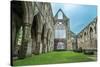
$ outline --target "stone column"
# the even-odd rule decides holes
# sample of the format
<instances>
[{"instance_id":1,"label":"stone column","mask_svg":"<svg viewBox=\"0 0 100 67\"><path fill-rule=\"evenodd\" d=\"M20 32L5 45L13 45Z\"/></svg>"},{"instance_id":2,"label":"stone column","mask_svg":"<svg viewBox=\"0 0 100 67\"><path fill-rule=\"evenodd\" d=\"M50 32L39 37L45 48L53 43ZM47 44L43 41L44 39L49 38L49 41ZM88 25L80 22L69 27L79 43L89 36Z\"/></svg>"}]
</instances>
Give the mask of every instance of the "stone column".
<instances>
[{"instance_id":1,"label":"stone column","mask_svg":"<svg viewBox=\"0 0 100 67\"><path fill-rule=\"evenodd\" d=\"M36 41L35 54L37 55L42 53L42 46L43 48L42 44L43 46L41 39L42 32L43 26L43 18L39 12L37 15L37 25L36 30L37 28L36 35Z\"/></svg>"},{"instance_id":2,"label":"stone column","mask_svg":"<svg viewBox=\"0 0 100 67\"><path fill-rule=\"evenodd\" d=\"M33 36L32 41L32 53L34 54L35 53L36 41L35 36ZM33 33L35 33L34 31Z\"/></svg>"},{"instance_id":3,"label":"stone column","mask_svg":"<svg viewBox=\"0 0 100 67\"><path fill-rule=\"evenodd\" d=\"M49 43L49 51L51 51L51 40Z\"/></svg>"},{"instance_id":4,"label":"stone column","mask_svg":"<svg viewBox=\"0 0 100 67\"><path fill-rule=\"evenodd\" d=\"M47 43L47 50L49 53L50 49L50 28L48 31Z\"/></svg>"},{"instance_id":5,"label":"stone column","mask_svg":"<svg viewBox=\"0 0 100 67\"><path fill-rule=\"evenodd\" d=\"M47 42L46 41L47 37L44 37L43 42L43 53L46 53L47 51Z\"/></svg>"},{"instance_id":6,"label":"stone column","mask_svg":"<svg viewBox=\"0 0 100 67\"><path fill-rule=\"evenodd\" d=\"M20 48L18 54L19 52L19 58L22 59L26 57L27 50L32 48L29 48L29 46L32 47L29 45L30 35L29 37L31 28L30 24L26 23L24 23L23 28L23 33L22 40L22 44ZM29 54L30 54L30 53L29 52Z\"/></svg>"},{"instance_id":7,"label":"stone column","mask_svg":"<svg viewBox=\"0 0 100 67\"><path fill-rule=\"evenodd\" d=\"M50 39L50 53L52 50L52 41Z\"/></svg>"},{"instance_id":8,"label":"stone column","mask_svg":"<svg viewBox=\"0 0 100 67\"><path fill-rule=\"evenodd\" d=\"M28 42L27 47L26 56L31 56L32 54L32 44L31 31L31 23L30 26L29 25L27 31L28 29L27 33L29 34L27 34Z\"/></svg>"},{"instance_id":9,"label":"stone column","mask_svg":"<svg viewBox=\"0 0 100 67\"><path fill-rule=\"evenodd\" d=\"M43 27L43 31L44 29L43 34L43 53L46 53L47 51L47 31L48 27L46 22Z\"/></svg>"},{"instance_id":10,"label":"stone column","mask_svg":"<svg viewBox=\"0 0 100 67\"><path fill-rule=\"evenodd\" d=\"M88 45L88 49L91 48L91 35L90 30L89 28L88 34L88 38L89 44Z\"/></svg>"},{"instance_id":11,"label":"stone column","mask_svg":"<svg viewBox=\"0 0 100 67\"><path fill-rule=\"evenodd\" d=\"M49 51L51 51L51 39L52 37L50 32L50 34L49 45Z\"/></svg>"},{"instance_id":12,"label":"stone column","mask_svg":"<svg viewBox=\"0 0 100 67\"><path fill-rule=\"evenodd\" d=\"M49 39L49 53L51 50L51 41Z\"/></svg>"},{"instance_id":13,"label":"stone column","mask_svg":"<svg viewBox=\"0 0 100 67\"><path fill-rule=\"evenodd\" d=\"M47 51L48 53L48 36L46 40Z\"/></svg>"},{"instance_id":14,"label":"stone column","mask_svg":"<svg viewBox=\"0 0 100 67\"><path fill-rule=\"evenodd\" d=\"M48 40L47 48L48 46L47 51L50 52L51 47L50 40Z\"/></svg>"},{"instance_id":15,"label":"stone column","mask_svg":"<svg viewBox=\"0 0 100 67\"><path fill-rule=\"evenodd\" d=\"M39 32L38 31L37 36L36 40L37 38L36 42L35 53L37 55L42 53L42 49L41 36L41 32Z\"/></svg>"},{"instance_id":16,"label":"stone column","mask_svg":"<svg viewBox=\"0 0 100 67\"><path fill-rule=\"evenodd\" d=\"M50 50L50 40L48 40L48 53Z\"/></svg>"}]
</instances>

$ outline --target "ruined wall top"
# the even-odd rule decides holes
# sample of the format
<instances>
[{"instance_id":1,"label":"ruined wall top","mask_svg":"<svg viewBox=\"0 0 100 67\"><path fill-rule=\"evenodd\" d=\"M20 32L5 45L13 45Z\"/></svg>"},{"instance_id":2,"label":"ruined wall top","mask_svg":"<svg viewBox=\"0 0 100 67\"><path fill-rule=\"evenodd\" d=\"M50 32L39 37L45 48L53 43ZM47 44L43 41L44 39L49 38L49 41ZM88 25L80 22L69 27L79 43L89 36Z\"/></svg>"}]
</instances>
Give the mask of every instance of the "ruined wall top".
<instances>
[{"instance_id":1,"label":"ruined wall top","mask_svg":"<svg viewBox=\"0 0 100 67\"><path fill-rule=\"evenodd\" d=\"M83 32L89 31L89 28L92 27L92 28L96 27L97 21L97 17L95 17L90 23L77 34L78 38L81 34L82 35Z\"/></svg>"}]
</instances>

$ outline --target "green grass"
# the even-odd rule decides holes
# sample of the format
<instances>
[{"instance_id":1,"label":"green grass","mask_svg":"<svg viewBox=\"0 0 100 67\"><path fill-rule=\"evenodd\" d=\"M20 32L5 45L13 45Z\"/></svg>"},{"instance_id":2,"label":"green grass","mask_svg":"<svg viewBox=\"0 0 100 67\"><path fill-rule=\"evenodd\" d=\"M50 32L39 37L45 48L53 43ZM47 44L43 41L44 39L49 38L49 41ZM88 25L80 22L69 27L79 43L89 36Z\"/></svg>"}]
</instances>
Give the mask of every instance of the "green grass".
<instances>
[{"instance_id":1,"label":"green grass","mask_svg":"<svg viewBox=\"0 0 100 67\"><path fill-rule=\"evenodd\" d=\"M77 53L68 51L60 51L58 52L52 52L39 55L33 55L32 57L28 57L24 59L13 61L13 65L15 66L22 65L34 65L47 64L51 64L64 63L69 63L76 62L80 62L93 61L92 59L88 58L88 56L81 53Z\"/></svg>"}]
</instances>

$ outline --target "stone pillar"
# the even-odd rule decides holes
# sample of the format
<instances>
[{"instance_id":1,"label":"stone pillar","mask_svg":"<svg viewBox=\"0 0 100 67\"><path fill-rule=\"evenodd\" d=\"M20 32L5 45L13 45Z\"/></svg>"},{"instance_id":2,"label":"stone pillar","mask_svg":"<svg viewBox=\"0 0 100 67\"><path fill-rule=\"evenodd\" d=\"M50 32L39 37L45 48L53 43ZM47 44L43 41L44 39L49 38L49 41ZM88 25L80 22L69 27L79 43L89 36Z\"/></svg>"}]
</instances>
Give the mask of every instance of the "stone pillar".
<instances>
[{"instance_id":1,"label":"stone pillar","mask_svg":"<svg viewBox=\"0 0 100 67\"><path fill-rule=\"evenodd\" d=\"M48 40L48 52L50 52L50 40Z\"/></svg>"},{"instance_id":2,"label":"stone pillar","mask_svg":"<svg viewBox=\"0 0 100 67\"><path fill-rule=\"evenodd\" d=\"M51 39L50 35L51 31L50 33L50 28L48 31L47 43L47 50L49 53L50 49L50 37Z\"/></svg>"},{"instance_id":3,"label":"stone pillar","mask_svg":"<svg viewBox=\"0 0 100 67\"><path fill-rule=\"evenodd\" d=\"M26 56L31 56L32 54L32 44L31 31L31 24L28 28L28 35L27 33L28 37L28 41L27 48Z\"/></svg>"},{"instance_id":4,"label":"stone pillar","mask_svg":"<svg viewBox=\"0 0 100 67\"><path fill-rule=\"evenodd\" d=\"M52 50L52 42L51 44L52 40L52 33L51 31L50 38L50 53Z\"/></svg>"},{"instance_id":5,"label":"stone pillar","mask_svg":"<svg viewBox=\"0 0 100 67\"><path fill-rule=\"evenodd\" d=\"M53 51L53 45L51 40L51 51Z\"/></svg>"},{"instance_id":6,"label":"stone pillar","mask_svg":"<svg viewBox=\"0 0 100 67\"><path fill-rule=\"evenodd\" d=\"M50 51L52 51L52 41L50 39Z\"/></svg>"},{"instance_id":7,"label":"stone pillar","mask_svg":"<svg viewBox=\"0 0 100 67\"><path fill-rule=\"evenodd\" d=\"M35 51L36 43L36 39L33 35L32 42L32 52L34 55ZM33 33L35 33L34 31Z\"/></svg>"},{"instance_id":8,"label":"stone pillar","mask_svg":"<svg viewBox=\"0 0 100 67\"><path fill-rule=\"evenodd\" d=\"M51 44L50 43L50 39L49 42L49 50L48 50L50 53Z\"/></svg>"},{"instance_id":9,"label":"stone pillar","mask_svg":"<svg viewBox=\"0 0 100 67\"><path fill-rule=\"evenodd\" d=\"M47 53L48 51L48 37L47 39Z\"/></svg>"},{"instance_id":10,"label":"stone pillar","mask_svg":"<svg viewBox=\"0 0 100 67\"><path fill-rule=\"evenodd\" d=\"M46 39L48 38L44 37L43 42L43 53L46 53L47 51L47 44Z\"/></svg>"},{"instance_id":11,"label":"stone pillar","mask_svg":"<svg viewBox=\"0 0 100 67\"><path fill-rule=\"evenodd\" d=\"M30 36L29 35L30 35L30 30L31 30L31 27L30 24L27 23L24 23L24 25L23 25L23 36L22 36L22 44L20 48L18 53L19 53L19 58L22 59L26 57L27 53L28 55L31 54L30 50L31 51L31 45L33 45L31 43L29 44ZM28 51L27 51L28 50ZM28 52L28 53L27 52Z\"/></svg>"},{"instance_id":12,"label":"stone pillar","mask_svg":"<svg viewBox=\"0 0 100 67\"><path fill-rule=\"evenodd\" d=\"M42 37L43 35L43 47L42 50L43 48L43 53L46 53L47 51L47 31L48 27L46 22L43 26L43 31L44 29L43 33Z\"/></svg>"},{"instance_id":13,"label":"stone pillar","mask_svg":"<svg viewBox=\"0 0 100 67\"><path fill-rule=\"evenodd\" d=\"M47 52L49 52L49 41L47 37Z\"/></svg>"},{"instance_id":14,"label":"stone pillar","mask_svg":"<svg viewBox=\"0 0 100 67\"><path fill-rule=\"evenodd\" d=\"M88 49L92 47L90 47L91 45L91 38L90 34L91 36L90 32L90 28L88 31Z\"/></svg>"},{"instance_id":15,"label":"stone pillar","mask_svg":"<svg viewBox=\"0 0 100 67\"><path fill-rule=\"evenodd\" d=\"M47 52L49 52L49 40L47 40Z\"/></svg>"},{"instance_id":16,"label":"stone pillar","mask_svg":"<svg viewBox=\"0 0 100 67\"><path fill-rule=\"evenodd\" d=\"M36 42L35 53L37 55L42 53L42 49L41 36L41 32L39 32L38 31L37 36L36 40L37 38Z\"/></svg>"},{"instance_id":17,"label":"stone pillar","mask_svg":"<svg viewBox=\"0 0 100 67\"><path fill-rule=\"evenodd\" d=\"M49 43L49 50L51 53L51 40Z\"/></svg>"}]
</instances>

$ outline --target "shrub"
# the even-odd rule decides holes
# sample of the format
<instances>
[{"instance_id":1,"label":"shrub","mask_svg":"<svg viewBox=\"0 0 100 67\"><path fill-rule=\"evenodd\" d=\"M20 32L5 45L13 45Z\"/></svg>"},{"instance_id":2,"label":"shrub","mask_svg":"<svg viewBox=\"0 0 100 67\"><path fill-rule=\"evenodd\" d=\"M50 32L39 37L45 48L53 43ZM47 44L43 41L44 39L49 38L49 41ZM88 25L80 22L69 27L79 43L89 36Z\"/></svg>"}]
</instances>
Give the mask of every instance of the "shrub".
<instances>
[{"instance_id":1,"label":"shrub","mask_svg":"<svg viewBox=\"0 0 100 67\"><path fill-rule=\"evenodd\" d=\"M74 52L78 52L81 53L82 52L82 48L81 47L76 50L74 50Z\"/></svg>"},{"instance_id":2,"label":"shrub","mask_svg":"<svg viewBox=\"0 0 100 67\"><path fill-rule=\"evenodd\" d=\"M91 55L95 54L94 53L94 51L90 50L84 50L84 54Z\"/></svg>"}]
</instances>

